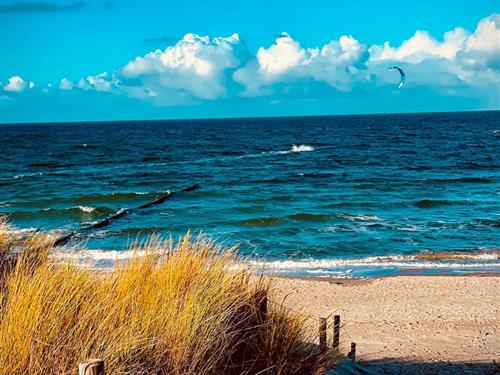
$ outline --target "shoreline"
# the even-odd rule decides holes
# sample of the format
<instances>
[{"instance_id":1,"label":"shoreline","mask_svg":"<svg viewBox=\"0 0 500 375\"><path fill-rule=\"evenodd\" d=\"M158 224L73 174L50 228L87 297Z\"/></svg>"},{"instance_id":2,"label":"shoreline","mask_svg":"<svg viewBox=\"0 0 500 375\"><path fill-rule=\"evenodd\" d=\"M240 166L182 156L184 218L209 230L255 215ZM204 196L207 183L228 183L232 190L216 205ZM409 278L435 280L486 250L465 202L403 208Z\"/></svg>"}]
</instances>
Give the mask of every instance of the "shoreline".
<instances>
[{"instance_id":1,"label":"shoreline","mask_svg":"<svg viewBox=\"0 0 500 375\"><path fill-rule=\"evenodd\" d=\"M356 279L285 277L278 276L273 279L275 300L298 313L310 316L309 325L312 334L317 334L317 317L330 317L335 314L341 314L341 352L346 355L351 341L357 342L357 359L371 368L390 374L448 373L452 374L461 373L487 374L496 369L494 360L500 358L500 341L498 337L500 329L500 300L497 296L500 291L500 274L480 274L473 275L403 275ZM457 369L457 364L469 365L480 362L481 368L472 367L471 373L461 368ZM446 368L437 371L432 369L437 363L448 364Z\"/></svg>"},{"instance_id":2,"label":"shoreline","mask_svg":"<svg viewBox=\"0 0 500 375\"><path fill-rule=\"evenodd\" d=\"M272 277L276 279L286 279L332 283L340 285L347 284L361 284L379 279L395 278L416 277L500 277L500 271L485 272L469 273L457 274L437 273L429 274L414 272L412 269L411 273L404 273L392 275L383 275L363 277L326 277L310 276L288 275L273 275Z\"/></svg>"}]
</instances>

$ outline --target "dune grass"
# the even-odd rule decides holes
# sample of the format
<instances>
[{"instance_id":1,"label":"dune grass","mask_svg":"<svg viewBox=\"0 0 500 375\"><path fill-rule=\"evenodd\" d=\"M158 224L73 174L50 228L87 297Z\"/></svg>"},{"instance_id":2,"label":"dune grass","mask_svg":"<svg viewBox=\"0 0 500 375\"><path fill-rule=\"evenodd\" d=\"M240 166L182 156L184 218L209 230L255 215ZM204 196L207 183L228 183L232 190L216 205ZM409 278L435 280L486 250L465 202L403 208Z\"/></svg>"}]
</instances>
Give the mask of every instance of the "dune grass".
<instances>
[{"instance_id":1,"label":"dune grass","mask_svg":"<svg viewBox=\"0 0 500 375\"><path fill-rule=\"evenodd\" d=\"M306 343L304 321L273 304L264 317L258 311L262 298L269 293L270 281L230 267L237 259L232 252L219 253L217 246L200 238L191 241L188 235L177 243L152 239L145 244L132 246L138 255L108 271L103 272L68 264L54 264L49 257L54 239L40 233L23 240L15 235L5 220L0 221L0 374L75 374L79 362L89 358L104 358L108 374L322 374L331 360L331 353L320 353L316 347Z\"/></svg>"}]
</instances>

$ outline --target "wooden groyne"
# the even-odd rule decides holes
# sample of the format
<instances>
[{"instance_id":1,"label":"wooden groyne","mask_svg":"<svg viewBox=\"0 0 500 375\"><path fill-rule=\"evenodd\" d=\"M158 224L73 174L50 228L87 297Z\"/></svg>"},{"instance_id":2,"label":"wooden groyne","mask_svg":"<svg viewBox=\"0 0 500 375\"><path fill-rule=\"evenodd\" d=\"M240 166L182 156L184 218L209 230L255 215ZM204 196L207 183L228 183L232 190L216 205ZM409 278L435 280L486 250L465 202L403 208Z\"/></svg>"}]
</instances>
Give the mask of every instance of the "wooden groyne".
<instances>
[{"instance_id":1,"label":"wooden groyne","mask_svg":"<svg viewBox=\"0 0 500 375\"><path fill-rule=\"evenodd\" d=\"M123 209L112 215L98 222L93 224L71 232L57 239L54 243L53 247L62 246L66 244L75 236L79 234L84 234L91 231L105 227L109 225L113 222L135 211L145 209L157 205L159 205L170 199L174 197L175 193L167 192L162 194L154 200L150 202L146 203L134 208ZM180 191L182 193L187 192L191 192L199 188L199 184L194 184Z\"/></svg>"}]
</instances>

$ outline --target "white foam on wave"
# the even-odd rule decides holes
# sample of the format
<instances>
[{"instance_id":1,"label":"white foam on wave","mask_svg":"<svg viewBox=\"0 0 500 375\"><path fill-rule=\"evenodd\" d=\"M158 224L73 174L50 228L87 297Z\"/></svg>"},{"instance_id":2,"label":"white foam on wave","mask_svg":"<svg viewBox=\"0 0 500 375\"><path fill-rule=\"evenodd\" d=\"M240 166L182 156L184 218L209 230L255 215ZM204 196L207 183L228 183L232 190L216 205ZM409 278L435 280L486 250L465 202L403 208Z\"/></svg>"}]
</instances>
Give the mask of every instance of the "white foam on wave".
<instances>
[{"instance_id":1,"label":"white foam on wave","mask_svg":"<svg viewBox=\"0 0 500 375\"><path fill-rule=\"evenodd\" d=\"M313 147L309 145L299 145L293 144L291 148L292 149L277 151L264 151L258 154L250 154L239 156L237 157L240 158L254 158L263 157L271 155L282 155L294 153L306 152L310 152L315 151Z\"/></svg>"},{"instance_id":2,"label":"white foam on wave","mask_svg":"<svg viewBox=\"0 0 500 375\"><path fill-rule=\"evenodd\" d=\"M374 215L359 215L341 214L337 214L338 217L346 219L352 221L383 221L384 219Z\"/></svg>"},{"instance_id":3,"label":"white foam on wave","mask_svg":"<svg viewBox=\"0 0 500 375\"><path fill-rule=\"evenodd\" d=\"M424 269L469 271L500 270L500 251L483 251L475 253L456 253L458 259L440 260L427 260L419 258L424 252L413 255L374 256L361 258L348 258L314 259L310 258L266 261L267 260L244 260L230 267L230 269L237 270L245 269L252 272L260 272L280 274L293 274L323 277L352 277L361 271L368 270L374 271L392 269ZM156 253L132 250L115 250L63 249L51 254L51 260L58 262L69 263L81 266L102 269L113 268L117 263L146 255L152 255ZM161 250L156 254L161 255Z\"/></svg>"},{"instance_id":4,"label":"white foam on wave","mask_svg":"<svg viewBox=\"0 0 500 375\"><path fill-rule=\"evenodd\" d=\"M101 250L79 249L64 249L52 253L50 256L52 260L58 263L67 263L79 266L95 268L96 269L109 269L115 267L117 263L133 259L135 257L139 257L147 255L153 255L153 253L149 252L130 250Z\"/></svg>"},{"instance_id":5,"label":"white foam on wave","mask_svg":"<svg viewBox=\"0 0 500 375\"><path fill-rule=\"evenodd\" d=\"M77 206L78 209L84 212L89 213L93 212L95 209L95 207L89 206Z\"/></svg>"},{"instance_id":6,"label":"white foam on wave","mask_svg":"<svg viewBox=\"0 0 500 375\"><path fill-rule=\"evenodd\" d=\"M487 268L496 268L500 267L499 255L495 253L481 253L468 255L468 260L460 261L455 260L443 261L421 260L412 255L408 256L397 255L391 256L377 256L361 258L335 259L309 259L287 260L265 261L257 261L249 260L245 262L250 268L277 271L283 270L296 271L302 270L308 273L332 272L339 268L368 267L400 268L445 269L464 269Z\"/></svg>"},{"instance_id":7,"label":"white foam on wave","mask_svg":"<svg viewBox=\"0 0 500 375\"><path fill-rule=\"evenodd\" d=\"M312 146L308 145L299 145L293 144L291 149L282 151L278 151L274 153L279 154L284 154L295 153L306 152L310 152L314 151L314 148Z\"/></svg>"},{"instance_id":8,"label":"white foam on wave","mask_svg":"<svg viewBox=\"0 0 500 375\"><path fill-rule=\"evenodd\" d=\"M36 233L38 230L37 228L33 227L21 228L12 227L8 230L15 235L13 236L18 236L23 237L32 234Z\"/></svg>"},{"instance_id":9,"label":"white foam on wave","mask_svg":"<svg viewBox=\"0 0 500 375\"><path fill-rule=\"evenodd\" d=\"M96 250L84 249L80 250L62 250L52 253L53 258L60 260L75 261L79 262L89 260L97 261L104 260L110 261L117 260L124 260L131 259L135 256L141 256L146 255L146 253L132 250Z\"/></svg>"},{"instance_id":10,"label":"white foam on wave","mask_svg":"<svg viewBox=\"0 0 500 375\"><path fill-rule=\"evenodd\" d=\"M312 146L306 145L297 145L293 144L291 151L294 152L309 152L314 151L314 148Z\"/></svg>"}]
</instances>

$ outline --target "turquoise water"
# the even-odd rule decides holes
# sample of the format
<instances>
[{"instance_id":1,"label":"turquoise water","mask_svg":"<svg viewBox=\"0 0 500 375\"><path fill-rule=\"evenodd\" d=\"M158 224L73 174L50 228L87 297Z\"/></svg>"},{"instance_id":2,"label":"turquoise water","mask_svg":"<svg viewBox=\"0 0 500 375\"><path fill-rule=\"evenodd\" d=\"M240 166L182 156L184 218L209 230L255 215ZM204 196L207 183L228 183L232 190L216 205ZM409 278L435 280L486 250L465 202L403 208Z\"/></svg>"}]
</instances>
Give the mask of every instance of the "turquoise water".
<instances>
[{"instance_id":1,"label":"turquoise water","mask_svg":"<svg viewBox=\"0 0 500 375\"><path fill-rule=\"evenodd\" d=\"M12 223L24 230L43 229L66 233L102 219L124 208L135 207L150 201L166 190L178 191L195 183L201 184L197 191L178 194L164 204L133 212L104 228L76 238L94 251L85 254L102 261L115 256L136 238L144 238L154 232L177 237L188 230L201 231L228 246L238 243L241 253L253 259L265 260L270 268L283 273L322 276L366 276L396 273L406 269L422 272L471 272L499 270L498 251L500 247L500 112L317 117L91 123L26 124L0 125L0 214L8 215ZM418 259L429 252L450 252L450 259L438 262Z\"/></svg>"}]
</instances>

